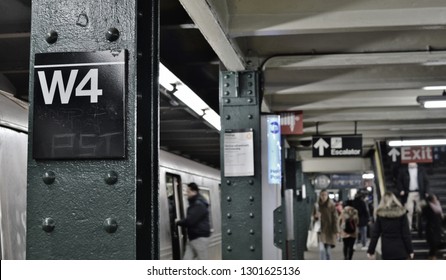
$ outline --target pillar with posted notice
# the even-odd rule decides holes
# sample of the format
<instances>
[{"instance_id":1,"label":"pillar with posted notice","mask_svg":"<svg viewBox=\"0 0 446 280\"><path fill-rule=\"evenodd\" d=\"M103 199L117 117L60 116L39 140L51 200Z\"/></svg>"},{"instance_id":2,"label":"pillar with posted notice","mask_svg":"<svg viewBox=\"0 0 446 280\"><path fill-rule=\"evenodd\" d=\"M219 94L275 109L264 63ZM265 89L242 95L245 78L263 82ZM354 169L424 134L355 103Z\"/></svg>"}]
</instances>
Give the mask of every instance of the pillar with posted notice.
<instances>
[{"instance_id":1,"label":"pillar with posted notice","mask_svg":"<svg viewBox=\"0 0 446 280\"><path fill-rule=\"evenodd\" d=\"M250 71L236 72L223 70L220 74L220 112L222 128L221 141L222 180L221 184L222 210L222 259L262 259L262 224L261 194L260 127L260 108L261 100L258 71Z\"/></svg>"}]
</instances>

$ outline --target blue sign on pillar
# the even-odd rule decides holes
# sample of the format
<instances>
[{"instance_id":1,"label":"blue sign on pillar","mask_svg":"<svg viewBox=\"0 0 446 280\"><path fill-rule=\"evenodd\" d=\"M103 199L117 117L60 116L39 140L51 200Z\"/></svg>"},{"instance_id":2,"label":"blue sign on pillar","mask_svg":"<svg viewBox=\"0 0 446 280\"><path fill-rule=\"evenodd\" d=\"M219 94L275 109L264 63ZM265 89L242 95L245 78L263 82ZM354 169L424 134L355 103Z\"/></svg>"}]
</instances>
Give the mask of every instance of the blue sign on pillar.
<instances>
[{"instance_id":1,"label":"blue sign on pillar","mask_svg":"<svg viewBox=\"0 0 446 280\"><path fill-rule=\"evenodd\" d=\"M281 184L281 140L280 119L280 115L268 115L267 118L267 123L268 155L268 184Z\"/></svg>"}]
</instances>

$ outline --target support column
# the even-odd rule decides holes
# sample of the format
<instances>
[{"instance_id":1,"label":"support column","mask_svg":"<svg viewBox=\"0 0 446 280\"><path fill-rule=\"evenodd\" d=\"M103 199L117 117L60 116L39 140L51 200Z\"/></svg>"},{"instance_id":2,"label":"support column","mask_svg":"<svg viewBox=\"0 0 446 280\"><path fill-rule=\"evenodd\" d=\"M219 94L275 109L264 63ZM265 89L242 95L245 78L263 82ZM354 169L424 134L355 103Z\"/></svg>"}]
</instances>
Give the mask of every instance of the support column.
<instances>
[{"instance_id":1,"label":"support column","mask_svg":"<svg viewBox=\"0 0 446 280\"><path fill-rule=\"evenodd\" d=\"M158 214L158 74L158 41L159 0L127 0L121 1L99 0L32 0L32 20L30 66L30 100L27 205L27 259L159 259Z\"/></svg>"},{"instance_id":2,"label":"support column","mask_svg":"<svg viewBox=\"0 0 446 280\"><path fill-rule=\"evenodd\" d=\"M220 73L220 114L222 121L221 146L222 172L221 192L222 202L222 259L262 259L261 192L260 106L261 100L258 73L254 71L236 72L225 71Z\"/></svg>"}]
</instances>

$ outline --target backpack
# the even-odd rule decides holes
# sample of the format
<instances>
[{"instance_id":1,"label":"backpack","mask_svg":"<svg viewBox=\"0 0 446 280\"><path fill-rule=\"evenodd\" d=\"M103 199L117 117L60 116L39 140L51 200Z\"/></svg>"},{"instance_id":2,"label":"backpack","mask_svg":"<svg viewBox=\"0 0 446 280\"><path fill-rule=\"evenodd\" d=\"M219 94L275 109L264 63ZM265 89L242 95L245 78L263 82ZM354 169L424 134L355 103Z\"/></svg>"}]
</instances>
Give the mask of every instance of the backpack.
<instances>
[{"instance_id":1,"label":"backpack","mask_svg":"<svg viewBox=\"0 0 446 280\"><path fill-rule=\"evenodd\" d=\"M355 222L353 218L348 218L345 220L344 227L344 232L351 234L356 232L356 226Z\"/></svg>"}]
</instances>

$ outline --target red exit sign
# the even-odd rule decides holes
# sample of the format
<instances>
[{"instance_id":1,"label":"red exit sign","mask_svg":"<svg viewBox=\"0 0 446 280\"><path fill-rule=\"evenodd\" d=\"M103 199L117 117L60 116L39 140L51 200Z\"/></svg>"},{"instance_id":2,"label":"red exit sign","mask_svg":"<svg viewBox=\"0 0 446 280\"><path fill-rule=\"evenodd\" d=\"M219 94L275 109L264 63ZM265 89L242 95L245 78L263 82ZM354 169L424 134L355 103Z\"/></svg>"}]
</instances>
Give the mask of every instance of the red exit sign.
<instances>
[{"instance_id":1,"label":"red exit sign","mask_svg":"<svg viewBox=\"0 0 446 280\"><path fill-rule=\"evenodd\" d=\"M429 163L433 162L432 148L430 147L420 146L418 147L401 147L401 163L417 162L418 163Z\"/></svg>"}]
</instances>

